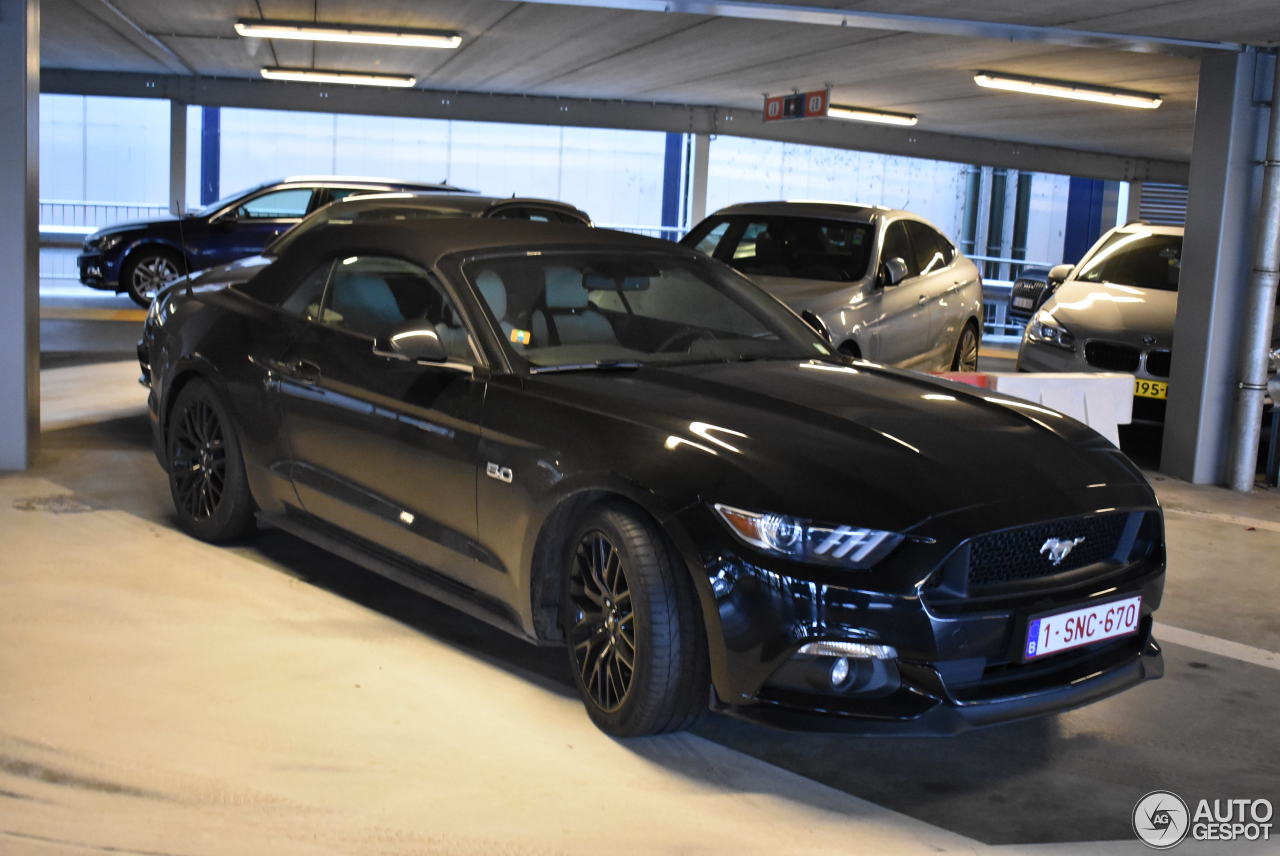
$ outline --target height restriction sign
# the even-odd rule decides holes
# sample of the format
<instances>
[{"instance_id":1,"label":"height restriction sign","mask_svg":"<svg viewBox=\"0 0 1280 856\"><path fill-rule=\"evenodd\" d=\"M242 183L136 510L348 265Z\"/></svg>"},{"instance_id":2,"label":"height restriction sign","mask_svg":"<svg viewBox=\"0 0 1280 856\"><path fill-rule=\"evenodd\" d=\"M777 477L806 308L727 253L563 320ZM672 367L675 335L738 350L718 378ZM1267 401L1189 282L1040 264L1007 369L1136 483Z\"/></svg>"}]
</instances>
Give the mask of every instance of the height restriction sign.
<instances>
[{"instance_id":1,"label":"height restriction sign","mask_svg":"<svg viewBox=\"0 0 1280 856\"><path fill-rule=\"evenodd\" d=\"M828 101L828 93L825 89L803 93L765 97L763 115L765 122L772 121L823 117L827 115Z\"/></svg>"}]
</instances>

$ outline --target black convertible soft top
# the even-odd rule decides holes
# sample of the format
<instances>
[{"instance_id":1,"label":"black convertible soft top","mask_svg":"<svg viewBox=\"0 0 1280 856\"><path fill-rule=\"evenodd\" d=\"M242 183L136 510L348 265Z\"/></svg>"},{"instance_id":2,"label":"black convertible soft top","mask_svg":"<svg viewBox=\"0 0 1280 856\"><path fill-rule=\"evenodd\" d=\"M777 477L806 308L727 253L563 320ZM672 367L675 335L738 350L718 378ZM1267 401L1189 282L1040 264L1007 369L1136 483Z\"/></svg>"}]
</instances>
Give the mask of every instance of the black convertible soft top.
<instances>
[{"instance_id":1,"label":"black convertible soft top","mask_svg":"<svg viewBox=\"0 0 1280 856\"><path fill-rule=\"evenodd\" d=\"M659 252L682 258L701 257L699 253L671 242L618 231L584 227L580 225L483 218L470 218L324 225L316 228L288 248L274 263L266 267L243 288L257 298L273 303L278 289L289 288L324 259L336 256L389 255L432 269L445 257L511 252L539 252L613 249L619 252Z\"/></svg>"}]
</instances>

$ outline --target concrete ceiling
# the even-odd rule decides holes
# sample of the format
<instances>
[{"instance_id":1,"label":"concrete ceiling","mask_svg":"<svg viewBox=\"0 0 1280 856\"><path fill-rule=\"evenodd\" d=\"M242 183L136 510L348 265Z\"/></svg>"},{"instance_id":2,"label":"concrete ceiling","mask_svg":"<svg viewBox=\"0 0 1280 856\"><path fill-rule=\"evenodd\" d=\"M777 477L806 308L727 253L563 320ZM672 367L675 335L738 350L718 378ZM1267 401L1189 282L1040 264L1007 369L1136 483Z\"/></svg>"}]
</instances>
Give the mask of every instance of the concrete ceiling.
<instances>
[{"instance_id":1,"label":"concrete ceiling","mask_svg":"<svg viewBox=\"0 0 1280 856\"><path fill-rule=\"evenodd\" d=\"M421 89L556 96L760 109L761 95L833 85L833 101L918 113L918 131L1059 147L1138 158L1189 160L1198 72L1197 51L1139 52L867 28L825 26L702 15L487 0L42 0L42 68L254 79L263 64L414 74ZM802 5L1106 32L1142 36L1272 45L1280 43L1280 19L1275 0L1153 2L1149 0L984 0L962 4L943 0L867 0L854 4L808 0ZM458 30L465 37L462 48L450 51L241 39L231 29L237 18L265 18ZM1159 110L1131 110L979 89L970 78L978 68L1087 82L1160 93L1166 100Z\"/></svg>"}]
</instances>

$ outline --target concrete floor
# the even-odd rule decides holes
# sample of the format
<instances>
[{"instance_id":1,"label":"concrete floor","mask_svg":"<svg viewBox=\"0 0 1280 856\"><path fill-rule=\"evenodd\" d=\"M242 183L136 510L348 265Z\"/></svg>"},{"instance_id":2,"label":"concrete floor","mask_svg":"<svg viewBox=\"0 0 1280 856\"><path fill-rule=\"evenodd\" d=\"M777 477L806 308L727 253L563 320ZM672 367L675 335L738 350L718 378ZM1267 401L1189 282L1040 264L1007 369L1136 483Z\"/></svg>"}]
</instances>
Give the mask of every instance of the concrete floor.
<instances>
[{"instance_id":1,"label":"concrete floor","mask_svg":"<svg viewBox=\"0 0 1280 856\"><path fill-rule=\"evenodd\" d=\"M1132 806L1145 792L1166 787L1186 798L1266 797L1280 804L1280 744L1274 732L1280 693L1280 493L1265 490L1248 497L1153 477L1166 510L1171 568L1157 635L1166 645L1166 677L1080 711L943 740L888 740L771 731L713 715L690 734L620 743L593 728L573 694L562 652L526 645L276 531L233 548L213 548L185 537L172 526L165 478L152 456L136 366L101 348L77 364L44 371L44 449L33 471L0 478L0 854L21 854L504 853L1143 853L1129 826ZM1187 842L1176 852L1245 854L1277 851L1242 843L1207 848ZM127 338L107 328L102 343Z\"/></svg>"}]
</instances>

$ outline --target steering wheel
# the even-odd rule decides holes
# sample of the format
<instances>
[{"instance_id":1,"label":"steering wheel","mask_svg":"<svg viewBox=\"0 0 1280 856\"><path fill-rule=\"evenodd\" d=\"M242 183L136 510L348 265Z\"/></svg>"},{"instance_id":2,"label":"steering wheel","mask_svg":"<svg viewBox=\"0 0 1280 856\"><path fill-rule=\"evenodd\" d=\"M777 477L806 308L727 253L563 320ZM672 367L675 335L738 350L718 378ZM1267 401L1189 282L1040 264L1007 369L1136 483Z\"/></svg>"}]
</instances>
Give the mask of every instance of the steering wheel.
<instances>
[{"instance_id":1,"label":"steering wheel","mask_svg":"<svg viewBox=\"0 0 1280 856\"><path fill-rule=\"evenodd\" d=\"M662 342L654 353L659 353L677 350L677 345L683 345L686 351L692 347L693 343L701 339L716 340L717 338L713 332L704 328L690 328L675 333Z\"/></svg>"}]
</instances>

